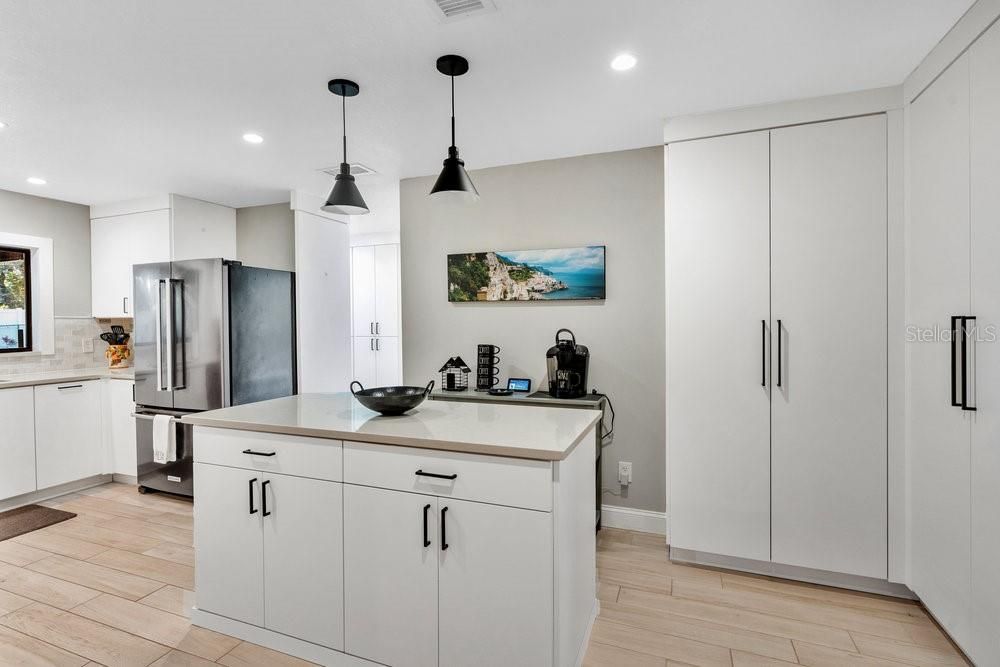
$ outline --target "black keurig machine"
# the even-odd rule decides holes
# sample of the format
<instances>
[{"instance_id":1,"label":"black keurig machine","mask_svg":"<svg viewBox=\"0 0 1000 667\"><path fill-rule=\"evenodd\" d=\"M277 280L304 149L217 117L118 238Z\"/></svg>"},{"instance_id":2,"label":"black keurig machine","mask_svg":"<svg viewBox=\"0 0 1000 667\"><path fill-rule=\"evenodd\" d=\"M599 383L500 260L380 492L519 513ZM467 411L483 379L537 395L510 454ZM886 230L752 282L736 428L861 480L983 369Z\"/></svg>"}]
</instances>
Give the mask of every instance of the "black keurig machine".
<instances>
[{"instance_id":1,"label":"black keurig machine","mask_svg":"<svg viewBox=\"0 0 1000 667\"><path fill-rule=\"evenodd\" d=\"M587 395L587 390L589 359L589 351L587 347L576 343L574 334L569 329L559 329L555 337L555 345L548 350L546 356L549 386L549 394L556 398L578 398ZM559 337L564 333L569 335L569 339Z\"/></svg>"}]
</instances>

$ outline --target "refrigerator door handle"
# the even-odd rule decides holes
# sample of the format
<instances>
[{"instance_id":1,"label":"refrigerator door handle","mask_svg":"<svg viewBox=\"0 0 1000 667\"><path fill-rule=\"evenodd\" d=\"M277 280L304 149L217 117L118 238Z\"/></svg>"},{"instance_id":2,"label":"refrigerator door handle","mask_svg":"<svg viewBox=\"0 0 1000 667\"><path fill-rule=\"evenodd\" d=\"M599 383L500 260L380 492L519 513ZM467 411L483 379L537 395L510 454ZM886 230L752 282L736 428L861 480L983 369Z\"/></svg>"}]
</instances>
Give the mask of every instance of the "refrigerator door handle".
<instances>
[{"instance_id":1,"label":"refrigerator door handle","mask_svg":"<svg viewBox=\"0 0 1000 667\"><path fill-rule=\"evenodd\" d=\"M959 332L959 324L960 316L951 316L950 358L951 380L951 406L956 407L962 407L962 403L958 401L957 375L958 377L957 368L958 364L957 353L957 348Z\"/></svg>"},{"instance_id":2,"label":"refrigerator door handle","mask_svg":"<svg viewBox=\"0 0 1000 667\"><path fill-rule=\"evenodd\" d=\"M171 358L171 368L170 372L171 390L186 389L186 364L185 335L184 333L186 324L185 319L183 291L184 281L180 279L170 279L171 304L170 317L171 334L170 343L172 352L175 345L174 334L176 330L174 321L175 307L179 306L180 310L180 330L181 332L180 343L181 348L180 353L180 384L174 384L174 369L173 358ZM173 291L176 286L178 291L176 302L173 297Z\"/></svg>"},{"instance_id":3,"label":"refrigerator door handle","mask_svg":"<svg viewBox=\"0 0 1000 667\"><path fill-rule=\"evenodd\" d=\"M168 390L173 390L174 350L174 329L172 280L164 281L166 285L167 328L166 353L167 362L166 379Z\"/></svg>"},{"instance_id":4,"label":"refrigerator door handle","mask_svg":"<svg viewBox=\"0 0 1000 667\"><path fill-rule=\"evenodd\" d=\"M158 392L167 390L163 381L162 337L162 288L165 284L165 280L159 280L157 284L157 291L155 321L156 335L155 335L157 388Z\"/></svg>"}]
</instances>

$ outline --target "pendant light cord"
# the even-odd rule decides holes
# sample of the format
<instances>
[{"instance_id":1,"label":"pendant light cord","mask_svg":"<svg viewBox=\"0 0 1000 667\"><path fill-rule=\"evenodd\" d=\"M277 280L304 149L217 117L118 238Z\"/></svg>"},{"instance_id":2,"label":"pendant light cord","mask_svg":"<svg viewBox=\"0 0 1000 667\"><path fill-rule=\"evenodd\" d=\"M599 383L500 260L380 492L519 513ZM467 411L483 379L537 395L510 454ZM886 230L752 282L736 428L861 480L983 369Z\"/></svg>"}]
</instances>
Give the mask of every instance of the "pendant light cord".
<instances>
[{"instance_id":1,"label":"pendant light cord","mask_svg":"<svg viewBox=\"0 0 1000 667\"><path fill-rule=\"evenodd\" d=\"M455 79L454 75L451 75L451 125L451 146L455 148L455 92L454 88L455 84Z\"/></svg>"},{"instance_id":2,"label":"pendant light cord","mask_svg":"<svg viewBox=\"0 0 1000 667\"><path fill-rule=\"evenodd\" d=\"M343 138L343 163L346 163L347 144L346 129L346 95L342 97L342 116Z\"/></svg>"}]
</instances>

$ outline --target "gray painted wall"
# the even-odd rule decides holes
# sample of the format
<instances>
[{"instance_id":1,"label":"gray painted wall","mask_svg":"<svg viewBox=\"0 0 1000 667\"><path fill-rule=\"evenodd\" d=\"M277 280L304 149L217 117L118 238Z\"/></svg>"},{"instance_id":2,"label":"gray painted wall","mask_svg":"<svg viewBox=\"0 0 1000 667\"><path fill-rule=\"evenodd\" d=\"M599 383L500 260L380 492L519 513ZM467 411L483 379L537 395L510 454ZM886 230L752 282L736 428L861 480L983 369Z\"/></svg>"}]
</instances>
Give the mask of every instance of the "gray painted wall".
<instances>
[{"instance_id":1,"label":"gray painted wall","mask_svg":"<svg viewBox=\"0 0 1000 667\"><path fill-rule=\"evenodd\" d=\"M592 351L590 386L610 395L617 413L614 442L605 448L603 486L623 495L604 494L604 503L656 511L665 510L665 317L663 148L651 148L486 169L471 173L482 199L470 207L434 201L427 196L433 176L401 181L401 248L404 381L418 386L438 377L437 370L448 357L458 354L474 365L476 344L491 343L501 346L501 377L526 376L537 386L545 376L545 354L558 328L567 327ZM452 304L447 301L446 255L451 252L571 247L592 244L607 245L607 300L595 302L545 302ZM625 491L617 483L618 460L633 462L633 484Z\"/></svg>"},{"instance_id":2,"label":"gray painted wall","mask_svg":"<svg viewBox=\"0 0 1000 667\"><path fill-rule=\"evenodd\" d=\"M269 205L241 208L236 211L237 254L240 261L250 266L291 271L295 271L294 215L287 202Z\"/></svg>"},{"instance_id":3,"label":"gray painted wall","mask_svg":"<svg viewBox=\"0 0 1000 667\"><path fill-rule=\"evenodd\" d=\"M49 238L53 238L54 316L89 316L92 310L91 293L90 212L88 206L7 191L0 189L0 231Z\"/></svg>"}]
</instances>

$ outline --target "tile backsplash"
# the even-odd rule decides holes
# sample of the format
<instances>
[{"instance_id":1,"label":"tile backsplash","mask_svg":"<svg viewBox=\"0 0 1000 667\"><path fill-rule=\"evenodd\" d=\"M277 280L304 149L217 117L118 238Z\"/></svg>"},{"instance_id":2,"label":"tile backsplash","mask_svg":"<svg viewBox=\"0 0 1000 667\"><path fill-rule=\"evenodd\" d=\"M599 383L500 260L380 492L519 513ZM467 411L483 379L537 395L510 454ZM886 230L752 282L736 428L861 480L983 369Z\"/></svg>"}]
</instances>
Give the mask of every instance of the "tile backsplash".
<instances>
[{"instance_id":1,"label":"tile backsplash","mask_svg":"<svg viewBox=\"0 0 1000 667\"><path fill-rule=\"evenodd\" d=\"M130 334L133 328L131 319L113 320L98 320L91 318L69 318L57 317L55 321L55 353L51 355L0 355L0 376L49 371L103 367L108 365L105 355L107 344L99 338L101 332L110 331L111 324L121 324ZM86 340L93 341L93 352L84 352Z\"/></svg>"}]
</instances>

